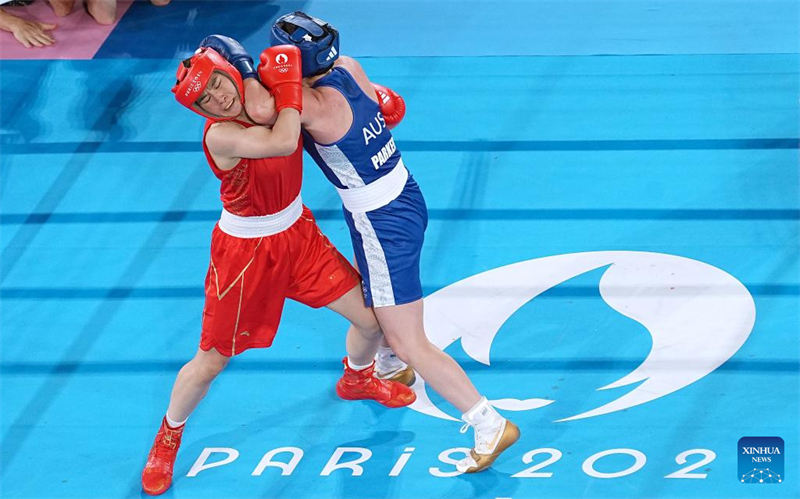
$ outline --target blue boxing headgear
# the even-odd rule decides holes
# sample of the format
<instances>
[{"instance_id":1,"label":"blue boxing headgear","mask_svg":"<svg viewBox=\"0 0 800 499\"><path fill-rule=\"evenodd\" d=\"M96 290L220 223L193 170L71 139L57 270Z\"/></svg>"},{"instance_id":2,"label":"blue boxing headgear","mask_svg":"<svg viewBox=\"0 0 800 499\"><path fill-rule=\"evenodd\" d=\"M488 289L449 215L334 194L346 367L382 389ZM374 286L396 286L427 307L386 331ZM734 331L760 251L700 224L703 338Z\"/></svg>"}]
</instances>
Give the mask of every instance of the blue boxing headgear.
<instances>
[{"instance_id":1,"label":"blue boxing headgear","mask_svg":"<svg viewBox=\"0 0 800 499\"><path fill-rule=\"evenodd\" d=\"M302 57L302 77L312 77L326 72L332 67L339 54L339 40L338 31L325 21L310 16L300 11L281 16L273 25L270 38L272 46L286 44L296 45L300 50Z\"/></svg>"}]
</instances>

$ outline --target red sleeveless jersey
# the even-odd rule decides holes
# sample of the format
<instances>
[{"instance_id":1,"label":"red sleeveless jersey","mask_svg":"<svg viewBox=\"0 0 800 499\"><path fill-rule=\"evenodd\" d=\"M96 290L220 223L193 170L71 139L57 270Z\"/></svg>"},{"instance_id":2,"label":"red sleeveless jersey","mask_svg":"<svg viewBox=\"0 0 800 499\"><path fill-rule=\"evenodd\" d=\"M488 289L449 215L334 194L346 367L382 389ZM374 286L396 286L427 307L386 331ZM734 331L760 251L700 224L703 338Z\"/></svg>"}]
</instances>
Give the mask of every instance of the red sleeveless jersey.
<instances>
[{"instance_id":1,"label":"red sleeveless jersey","mask_svg":"<svg viewBox=\"0 0 800 499\"><path fill-rule=\"evenodd\" d=\"M207 120L203 136L203 147L208 163L216 177L221 180L220 196L224 209L235 215L245 217L270 215L285 209L300 193L302 181L302 135L298 141L298 147L290 156L258 159L241 159L235 167L226 171L220 170L215 163L206 145L205 137L213 121ZM237 121L235 122L247 128L254 126L248 123Z\"/></svg>"},{"instance_id":2,"label":"red sleeveless jersey","mask_svg":"<svg viewBox=\"0 0 800 499\"><path fill-rule=\"evenodd\" d=\"M217 223L212 233L210 262L205 283L205 297L200 348L207 351L214 347L221 355L232 356L250 348L270 347L278 328L285 300L289 298L315 308L328 305L356 287L360 278L357 272L320 231L310 210L304 206L301 217L289 228L279 233L268 236L245 238L236 237L223 232ZM298 148L290 156L261 159L242 159L232 170L224 171L217 168L204 140L212 122L206 122L203 138L203 148L212 171L221 181L221 199L226 210L237 216L250 217L274 214L286 209L299 195L302 181L302 139L298 140ZM236 121L244 127L254 126Z\"/></svg>"}]
</instances>

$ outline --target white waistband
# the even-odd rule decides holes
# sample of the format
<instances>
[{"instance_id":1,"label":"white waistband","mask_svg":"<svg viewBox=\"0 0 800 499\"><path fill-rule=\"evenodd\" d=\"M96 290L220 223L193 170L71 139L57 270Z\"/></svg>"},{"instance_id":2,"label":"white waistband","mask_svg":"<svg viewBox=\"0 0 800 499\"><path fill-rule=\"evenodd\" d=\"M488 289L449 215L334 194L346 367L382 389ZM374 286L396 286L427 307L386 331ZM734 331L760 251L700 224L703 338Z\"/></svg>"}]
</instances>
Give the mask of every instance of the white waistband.
<instances>
[{"instance_id":1,"label":"white waistband","mask_svg":"<svg viewBox=\"0 0 800 499\"><path fill-rule=\"evenodd\" d=\"M391 172L371 183L362 187L346 189L337 189L346 209L352 213L365 213L383 207L398 197L402 192L407 182L409 174L401 158L398 163Z\"/></svg>"},{"instance_id":2,"label":"white waistband","mask_svg":"<svg viewBox=\"0 0 800 499\"><path fill-rule=\"evenodd\" d=\"M227 234L239 238L253 238L270 236L284 231L291 227L301 216L303 209L303 204L300 194L289 206L277 213L264 216L243 217L235 215L223 209L219 224L220 229Z\"/></svg>"}]
</instances>

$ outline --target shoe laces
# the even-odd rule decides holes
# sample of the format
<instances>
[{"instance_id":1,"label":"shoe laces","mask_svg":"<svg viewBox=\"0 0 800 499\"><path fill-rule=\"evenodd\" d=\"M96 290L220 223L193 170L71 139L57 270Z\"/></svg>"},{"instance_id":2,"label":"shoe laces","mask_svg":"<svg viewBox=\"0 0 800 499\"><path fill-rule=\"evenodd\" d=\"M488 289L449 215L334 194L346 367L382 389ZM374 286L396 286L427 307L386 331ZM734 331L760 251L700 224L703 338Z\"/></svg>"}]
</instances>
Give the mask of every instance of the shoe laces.
<instances>
[{"instance_id":1,"label":"shoe laces","mask_svg":"<svg viewBox=\"0 0 800 499\"><path fill-rule=\"evenodd\" d=\"M384 381L379 379L375 377L373 373L371 373L367 376L368 380L367 382L370 388L376 391L381 391L384 386Z\"/></svg>"},{"instance_id":2,"label":"shoe laces","mask_svg":"<svg viewBox=\"0 0 800 499\"><path fill-rule=\"evenodd\" d=\"M360 371L356 371L358 372L365 377L369 378L374 379L375 363L374 361L370 366Z\"/></svg>"},{"instance_id":3,"label":"shoe laces","mask_svg":"<svg viewBox=\"0 0 800 499\"><path fill-rule=\"evenodd\" d=\"M158 458L170 458L176 454L178 445L179 445L181 436L179 430L172 430L165 427L163 435L159 438L157 443L154 448L154 455Z\"/></svg>"},{"instance_id":4,"label":"shoe laces","mask_svg":"<svg viewBox=\"0 0 800 499\"><path fill-rule=\"evenodd\" d=\"M474 428L474 440L475 444L474 446L475 450L479 452L484 449L488 448L490 441L494 439L502 427L501 426L491 431L482 431L478 429L477 425L474 426L466 422L460 429L460 433L466 433L471 426Z\"/></svg>"},{"instance_id":5,"label":"shoe laces","mask_svg":"<svg viewBox=\"0 0 800 499\"><path fill-rule=\"evenodd\" d=\"M356 376L357 384L366 383L370 389L377 389L381 384L381 380L375 377L374 373L375 371L375 364L374 361L372 365L362 370L356 370L351 368L347 368Z\"/></svg>"}]
</instances>

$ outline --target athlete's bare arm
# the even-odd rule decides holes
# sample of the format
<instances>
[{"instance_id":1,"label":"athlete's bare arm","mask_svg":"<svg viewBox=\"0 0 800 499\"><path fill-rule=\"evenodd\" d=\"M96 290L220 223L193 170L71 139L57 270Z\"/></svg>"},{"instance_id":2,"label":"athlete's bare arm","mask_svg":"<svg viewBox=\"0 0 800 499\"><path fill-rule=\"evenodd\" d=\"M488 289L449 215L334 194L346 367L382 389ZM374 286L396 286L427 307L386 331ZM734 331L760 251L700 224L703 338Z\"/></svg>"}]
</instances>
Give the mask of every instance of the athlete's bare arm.
<instances>
[{"instance_id":1,"label":"athlete's bare arm","mask_svg":"<svg viewBox=\"0 0 800 499\"><path fill-rule=\"evenodd\" d=\"M277 117L274 98L270 92L257 80L251 78L245 81L245 106L247 113L256 123L268 126L274 124ZM303 88L303 111L301 117L301 125L306 126L323 117L329 111L324 108L326 102L319 89L313 89L306 84Z\"/></svg>"},{"instance_id":2,"label":"athlete's bare arm","mask_svg":"<svg viewBox=\"0 0 800 499\"><path fill-rule=\"evenodd\" d=\"M314 80L304 81L303 96L303 112L301 116L301 125L320 143L332 143L344 136L352 124L352 110L344 97L337 90L330 88L310 88ZM267 125L272 124L276 118L274 100L270 92L254 79L248 79L245 83L245 105L249 116L257 123ZM341 55L334 65L348 70L368 97L378 103L373 87L360 64L355 59Z\"/></svg>"},{"instance_id":3,"label":"athlete's bare arm","mask_svg":"<svg viewBox=\"0 0 800 499\"><path fill-rule=\"evenodd\" d=\"M299 113L294 109L289 108L282 110L272 129L262 126L255 126L247 128L233 122L219 122L211 126L206 135L206 144L218 168L225 170L231 169L243 158L264 158L290 155L297 149L300 130L300 122Z\"/></svg>"},{"instance_id":4,"label":"athlete's bare arm","mask_svg":"<svg viewBox=\"0 0 800 499\"><path fill-rule=\"evenodd\" d=\"M247 113L256 124L272 126L277 118L274 96L266 89L260 81L254 78L249 78L244 81L245 95L245 108Z\"/></svg>"}]
</instances>

